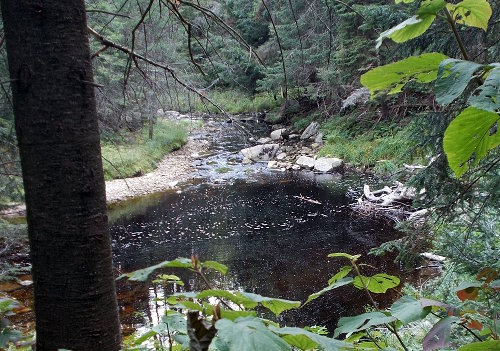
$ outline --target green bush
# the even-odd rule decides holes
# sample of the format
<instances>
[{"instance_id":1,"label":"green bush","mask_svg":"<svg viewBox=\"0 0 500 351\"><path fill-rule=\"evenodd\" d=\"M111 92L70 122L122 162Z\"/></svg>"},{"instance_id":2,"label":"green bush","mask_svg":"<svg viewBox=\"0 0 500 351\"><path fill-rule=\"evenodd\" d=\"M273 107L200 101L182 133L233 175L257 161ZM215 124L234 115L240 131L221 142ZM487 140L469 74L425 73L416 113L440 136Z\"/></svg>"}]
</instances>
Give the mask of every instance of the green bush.
<instances>
[{"instance_id":1,"label":"green bush","mask_svg":"<svg viewBox=\"0 0 500 351\"><path fill-rule=\"evenodd\" d=\"M148 128L143 128L136 136L136 142L132 144L122 145L116 142L105 141L102 145L103 166L105 179L109 180L118 178L129 177L139 174L143 174L152 171L160 160L169 152L178 149L187 142L187 125L184 123L168 122L159 120L155 125L153 138L151 141L148 136ZM127 135L121 137L126 139Z\"/></svg>"}]
</instances>

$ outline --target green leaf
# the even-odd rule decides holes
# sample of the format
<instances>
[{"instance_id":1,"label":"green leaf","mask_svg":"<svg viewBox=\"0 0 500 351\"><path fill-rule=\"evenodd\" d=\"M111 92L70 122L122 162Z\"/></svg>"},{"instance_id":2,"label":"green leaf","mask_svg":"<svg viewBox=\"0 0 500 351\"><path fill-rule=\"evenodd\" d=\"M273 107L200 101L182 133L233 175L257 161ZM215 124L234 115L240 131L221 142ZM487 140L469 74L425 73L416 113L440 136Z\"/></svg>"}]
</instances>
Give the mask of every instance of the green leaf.
<instances>
[{"instance_id":1,"label":"green leaf","mask_svg":"<svg viewBox=\"0 0 500 351\"><path fill-rule=\"evenodd\" d=\"M345 285L350 284L353 280L354 279L350 277L346 277L346 278L341 279L330 285L318 292L311 294L308 298L304 304L304 305L319 297L325 293L329 291Z\"/></svg>"},{"instance_id":2,"label":"green leaf","mask_svg":"<svg viewBox=\"0 0 500 351\"><path fill-rule=\"evenodd\" d=\"M156 276L158 277L151 282L156 283L174 283L180 286L184 286L184 284L182 280L177 276L176 275L172 275L162 274L163 275Z\"/></svg>"},{"instance_id":3,"label":"green leaf","mask_svg":"<svg viewBox=\"0 0 500 351\"><path fill-rule=\"evenodd\" d=\"M402 43L419 36L425 32L432 24L435 18L435 15L416 15L409 18L403 22L381 33L376 42L376 49L380 48L384 39L388 38L392 39L395 43Z\"/></svg>"},{"instance_id":4,"label":"green leaf","mask_svg":"<svg viewBox=\"0 0 500 351\"><path fill-rule=\"evenodd\" d=\"M391 307L391 314L399 320L404 324L407 324L415 321L420 320L426 317L430 311L430 307L424 308L419 300L409 296L404 296L396 301Z\"/></svg>"},{"instance_id":5,"label":"green leaf","mask_svg":"<svg viewBox=\"0 0 500 351\"><path fill-rule=\"evenodd\" d=\"M253 317L257 317L257 313L254 311L234 311L225 309L221 309L221 317L232 321L236 320L238 318Z\"/></svg>"},{"instance_id":6,"label":"green leaf","mask_svg":"<svg viewBox=\"0 0 500 351\"><path fill-rule=\"evenodd\" d=\"M463 346L458 349L458 351L495 351L500 350L500 341L498 340L488 340L486 341L480 342L476 342L469 344Z\"/></svg>"},{"instance_id":7,"label":"green leaf","mask_svg":"<svg viewBox=\"0 0 500 351\"><path fill-rule=\"evenodd\" d=\"M277 316L283 312L283 311L292 309L300 307L301 304L300 301L293 301L281 299L265 297L257 294L244 292L238 292L236 296L241 296L246 298L252 301L259 303L264 307L268 309L272 312Z\"/></svg>"},{"instance_id":8,"label":"green leaf","mask_svg":"<svg viewBox=\"0 0 500 351\"><path fill-rule=\"evenodd\" d=\"M459 319L453 316L447 316L436 323L424 338L422 343L423 351L432 351L440 348L444 348L450 346L450 340L451 324Z\"/></svg>"},{"instance_id":9,"label":"green leaf","mask_svg":"<svg viewBox=\"0 0 500 351\"><path fill-rule=\"evenodd\" d=\"M187 333L187 323L185 317L184 317L179 313L171 311L167 311L169 312L166 315L162 316L162 320L161 318L163 324L168 325L170 332L176 332L183 333L183 334Z\"/></svg>"},{"instance_id":10,"label":"green leaf","mask_svg":"<svg viewBox=\"0 0 500 351\"><path fill-rule=\"evenodd\" d=\"M392 316L388 316L381 312L370 312L366 313L352 317L343 317L339 319L338 326L334 332L334 338L341 334L348 334L359 331L368 329L372 326L390 323L396 320L396 318Z\"/></svg>"},{"instance_id":11,"label":"green leaf","mask_svg":"<svg viewBox=\"0 0 500 351\"><path fill-rule=\"evenodd\" d=\"M303 350L308 350L320 346L321 350L328 351L344 350L352 345L345 342L314 333L301 328L291 327L286 327L282 328L270 327L270 329L277 334L282 335L283 339L293 346L298 347Z\"/></svg>"},{"instance_id":12,"label":"green leaf","mask_svg":"<svg viewBox=\"0 0 500 351\"><path fill-rule=\"evenodd\" d=\"M346 276L351 272L352 268L352 266L343 266L336 274L329 279L328 283L329 285L333 284Z\"/></svg>"},{"instance_id":13,"label":"green leaf","mask_svg":"<svg viewBox=\"0 0 500 351\"><path fill-rule=\"evenodd\" d=\"M419 56L412 56L406 59L393 63L375 68L362 75L361 80L362 85L370 90L372 97L381 92L387 92L390 94L400 93L402 89L411 79L421 83L428 83L435 80L437 76L439 66L442 61L448 58L447 56L439 53L427 53Z\"/></svg>"},{"instance_id":14,"label":"green leaf","mask_svg":"<svg viewBox=\"0 0 500 351\"><path fill-rule=\"evenodd\" d=\"M353 285L359 289L363 289L363 281L369 291L375 293L385 293L388 289L396 287L400 284L400 280L398 277L390 275L384 273L380 273L375 275L371 277L361 276L356 276L353 281Z\"/></svg>"},{"instance_id":15,"label":"green leaf","mask_svg":"<svg viewBox=\"0 0 500 351\"><path fill-rule=\"evenodd\" d=\"M245 318L238 318L235 322L225 319L217 321L216 326L219 336L227 345L229 351L286 351L291 350L291 347L281 338L267 329L260 319L250 317Z\"/></svg>"},{"instance_id":16,"label":"green leaf","mask_svg":"<svg viewBox=\"0 0 500 351\"><path fill-rule=\"evenodd\" d=\"M483 29L485 32L487 29L489 20L492 14L492 10L490 4L485 0L464 0L456 5L452 4L448 4L446 5L456 23L462 24Z\"/></svg>"},{"instance_id":17,"label":"green leaf","mask_svg":"<svg viewBox=\"0 0 500 351\"><path fill-rule=\"evenodd\" d=\"M411 17L392 28L381 33L377 41L376 48L379 48L385 38L389 38L398 43L402 43L422 35L433 23L437 13L446 6L446 2L443 0L423 0L421 5L415 16Z\"/></svg>"},{"instance_id":18,"label":"green leaf","mask_svg":"<svg viewBox=\"0 0 500 351\"><path fill-rule=\"evenodd\" d=\"M491 112L500 112L500 67L496 68L492 69L488 76L482 85L475 90L470 98L469 97L468 103L472 106L479 109L484 110Z\"/></svg>"},{"instance_id":19,"label":"green leaf","mask_svg":"<svg viewBox=\"0 0 500 351\"><path fill-rule=\"evenodd\" d=\"M467 171L469 167L468 163L473 157L473 164L475 165L483 158L487 155L488 151L496 147L500 144L500 135L497 124L500 117L498 114L478 109L474 107L468 107L458 116L453 120L445 131L443 145L450 167L458 178Z\"/></svg>"},{"instance_id":20,"label":"green leaf","mask_svg":"<svg viewBox=\"0 0 500 351\"><path fill-rule=\"evenodd\" d=\"M212 269L217 271L224 275L227 273L228 269L228 267L218 262L214 261L206 261L202 263L202 267Z\"/></svg>"},{"instance_id":21,"label":"green leaf","mask_svg":"<svg viewBox=\"0 0 500 351\"><path fill-rule=\"evenodd\" d=\"M351 261L355 261L362 256L360 255L352 255L345 253L331 253L327 256L330 258L343 257L348 259Z\"/></svg>"},{"instance_id":22,"label":"green leaf","mask_svg":"<svg viewBox=\"0 0 500 351\"><path fill-rule=\"evenodd\" d=\"M117 279L117 280L121 279L125 277L132 281L146 281L151 273L157 269L170 267L171 268L191 268L191 260L186 258L177 258L176 260L170 261L165 261L153 266L152 266L121 275Z\"/></svg>"},{"instance_id":23,"label":"green leaf","mask_svg":"<svg viewBox=\"0 0 500 351\"><path fill-rule=\"evenodd\" d=\"M454 59L447 59L442 61L439 67L437 79L435 83L435 89L436 101L441 105L448 105L461 95L465 89L475 73L482 68L482 65L473 62Z\"/></svg>"},{"instance_id":24,"label":"green leaf","mask_svg":"<svg viewBox=\"0 0 500 351\"><path fill-rule=\"evenodd\" d=\"M230 301L238 305L242 305L246 308L255 308L258 303L250 299L243 296L239 292L233 293L228 291L215 289L208 289L210 290L205 290L197 294L195 298L201 299L205 298L212 297L222 298Z\"/></svg>"},{"instance_id":25,"label":"green leaf","mask_svg":"<svg viewBox=\"0 0 500 351\"><path fill-rule=\"evenodd\" d=\"M406 3L412 3L416 0L395 0L396 5L397 4L402 3L408 4Z\"/></svg>"}]
</instances>

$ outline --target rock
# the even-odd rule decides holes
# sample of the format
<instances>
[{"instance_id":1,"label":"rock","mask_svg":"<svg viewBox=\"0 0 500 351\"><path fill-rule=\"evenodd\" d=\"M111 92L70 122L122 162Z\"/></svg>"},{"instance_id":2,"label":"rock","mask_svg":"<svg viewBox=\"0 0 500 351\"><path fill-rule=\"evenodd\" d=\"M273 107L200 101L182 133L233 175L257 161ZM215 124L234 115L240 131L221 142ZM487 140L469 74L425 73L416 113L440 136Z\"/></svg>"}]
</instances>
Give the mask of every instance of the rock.
<instances>
[{"instance_id":1,"label":"rock","mask_svg":"<svg viewBox=\"0 0 500 351\"><path fill-rule=\"evenodd\" d=\"M279 168L278 163L277 161L269 161L267 165L267 168L271 169L275 169Z\"/></svg>"},{"instance_id":2,"label":"rock","mask_svg":"<svg viewBox=\"0 0 500 351\"><path fill-rule=\"evenodd\" d=\"M313 152L314 151L310 148L305 146L303 147L302 148L300 152L305 154L309 154Z\"/></svg>"},{"instance_id":3,"label":"rock","mask_svg":"<svg viewBox=\"0 0 500 351\"><path fill-rule=\"evenodd\" d=\"M320 124L317 122L313 122L305 129L300 138L302 140L308 139L317 135L320 127Z\"/></svg>"},{"instance_id":4,"label":"rock","mask_svg":"<svg viewBox=\"0 0 500 351\"><path fill-rule=\"evenodd\" d=\"M192 153L190 156L191 158L198 159L200 158L200 154L198 153Z\"/></svg>"},{"instance_id":5,"label":"rock","mask_svg":"<svg viewBox=\"0 0 500 351\"><path fill-rule=\"evenodd\" d=\"M312 145L311 143L311 147L314 149L316 149L320 147L320 144L316 143L313 143Z\"/></svg>"},{"instance_id":6,"label":"rock","mask_svg":"<svg viewBox=\"0 0 500 351\"><path fill-rule=\"evenodd\" d=\"M296 164L304 168L311 169L315 166L315 161L313 158L306 156L301 156L297 159Z\"/></svg>"},{"instance_id":7,"label":"rock","mask_svg":"<svg viewBox=\"0 0 500 351\"><path fill-rule=\"evenodd\" d=\"M323 144L323 140L324 134L320 132L320 133L317 134L314 140L314 143L321 144L319 145Z\"/></svg>"},{"instance_id":8,"label":"rock","mask_svg":"<svg viewBox=\"0 0 500 351\"><path fill-rule=\"evenodd\" d=\"M293 165L292 165L291 169L297 171L301 169L301 166L297 164Z\"/></svg>"},{"instance_id":9,"label":"rock","mask_svg":"<svg viewBox=\"0 0 500 351\"><path fill-rule=\"evenodd\" d=\"M315 163L314 168L314 170L318 172L325 173L331 172L338 169L342 167L343 163L343 160L336 158L318 158Z\"/></svg>"},{"instance_id":10,"label":"rock","mask_svg":"<svg viewBox=\"0 0 500 351\"><path fill-rule=\"evenodd\" d=\"M252 160L248 159L250 158L244 157L242 161L242 164L249 164L253 163Z\"/></svg>"},{"instance_id":11,"label":"rock","mask_svg":"<svg viewBox=\"0 0 500 351\"><path fill-rule=\"evenodd\" d=\"M272 130L274 131L276 130L285 128L284 125L280 124L276 124L272 126Z\"/></svg>"},{"instance_id":12,"label":"rock","mask_svg":"<svg viewBox=\"0 0 500 351\"><path fill-rule=\"evenodd\" d=\"M180 181L171 181L173 182L169 182L168 185L171 189L172 188L176 186L179 182Z\"/></svg>"},{"instance_id":13,"label":"rock","mask_svg":"<svg viewBox=\"0 0 500 351\"><path fill-rule=\"evenodd\" d=\"M300 135L298 134L290 134L288 138L289 140L293 140L301 138L300 137Z\"/></svg>"},{"instance_id":14,"label":"rock","mask_svg":"<svg viewBox=\"0 0 500 351\"><path fill-rule=\"evenodd\" d=\"M263 145L259 145L252 147L244 149L240 151L243 155L245 157L253 161L268 161L274 158L278 150L279 146L278 144L265 144Z\"/></svg>"},{"instance_id":15,"label":"rock","mask_svg":"<svg viewBox=\"0 0 500 351\"><path fill-rule=\"evenodd\" d=\"M277 160L281 160L285 159L287 155L285 154L287 153L281 152L283 153L279 153L276 157Z\"/></svg>"},{"instance_id":16,"label":"rock","mask_svg":"<svg viewBox=\"0 0 500 351\"><path fill-rule=\"evenodd\" d=\"M257 141L258 144L267 144L273 141L272 140L272 139L268 137L262 137L264 138L259 138Z\"/></svg>"},{"instance_id":17,"label":"rock","mask_svg":"<svg viewBox=\"0 0 500 351\"><path fill-rule=\"evenodd\" d=\"M355 107L360 104L365 104L370 98L370 93L369 89L365 88L361 88L354 90L349 97L348 97L342 102L342 106L340 110L341 115L343 113L348 109L352 107Z\"/></svg>"},{"instance_id":18,"label":"rock","mask_svg":"<svg viewBox=\"0 0 500 351\"><path fill-rule=\"evenodd\" d=\"M275 130L270 134L270 138L273 140L276 140L283 139L286 134L286 128L282 128L280 129Z\"/></svg>"}]
</instances>

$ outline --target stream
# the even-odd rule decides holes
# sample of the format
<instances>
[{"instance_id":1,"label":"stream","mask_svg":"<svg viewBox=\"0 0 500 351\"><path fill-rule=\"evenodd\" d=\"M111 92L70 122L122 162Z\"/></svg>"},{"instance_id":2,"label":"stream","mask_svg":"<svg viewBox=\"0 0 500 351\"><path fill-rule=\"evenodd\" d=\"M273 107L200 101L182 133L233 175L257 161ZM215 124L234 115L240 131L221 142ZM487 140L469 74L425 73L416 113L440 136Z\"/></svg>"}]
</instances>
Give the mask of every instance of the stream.
<instances>
[{"instance_id":1,"label":"stream","mask_svg":"<svg viewBox=\"0 0 500 351\"><path fill-rule=\"evenodd\" d=\"M325 287L329 278L348 262L341 259L328 259L327 254L334 252L346 252L352 254L362 254L363 271L367 276L381 272L401 275L391 256L379 257L367 255L368 251L384 242L398 237L398 232L384 221L360 217L348 207L358 197L364 183L377 184L377 179L355 174L332 174L318 175L311 172L288 172L268 171L265 164L242 165L238 152L247 145L240 131L229 123L208 120L203 131L193 137L212 141L210 149L196 161L197 171L193 180L173 190L135 199L112 207L109 211L114 262L118 274L144 268L166 260L197 255L203 261L209 260L221 262L229 267L228 275L209 273L207 277L213 287L257 293L266 296L305 301L308 295ZM120 280L116 283L124 334L145 330L146 326L158 323L167 308L161 300L175 291L199 291L206 288L205 283L192 273L180 270L166 270L181 277L186 286L164 286L150 281L158 274L153 274L148 283L136 283ZM367 302L363 292L353 287L347 286L328 293L301 309L283 313L278 319L282 323L291 326L323 325L332 331L340 317L363 312ZM242 123L245 128L261 135L269 132L268 126L253 120ZM376 297L383 306L396 298L396 290Z\"/></svg>"}]
</instances>

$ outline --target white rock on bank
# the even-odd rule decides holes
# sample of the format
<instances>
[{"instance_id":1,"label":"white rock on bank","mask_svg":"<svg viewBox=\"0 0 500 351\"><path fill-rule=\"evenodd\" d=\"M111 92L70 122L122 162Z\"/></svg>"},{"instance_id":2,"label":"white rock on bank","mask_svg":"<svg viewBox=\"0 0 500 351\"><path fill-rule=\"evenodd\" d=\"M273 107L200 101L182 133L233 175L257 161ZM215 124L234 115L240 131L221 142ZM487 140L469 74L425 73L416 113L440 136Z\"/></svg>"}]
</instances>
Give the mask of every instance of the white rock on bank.
<instances>
[{"instance_id":1,"label":"white rock on bank","mask_svg":"<svg viewBox=\"0 0 500 351\"><path fill-rule=\"evenodd\" d=\"M297 171L301 169L301 166L297 164L293 165L292 165L291 169Z\"/></svg>"},{"instance_id":2,"label":"white rock on bank","mask_svg":"<svg viewBox=\"0 0 500 351\"><path fill-rule=\"evenodd\" d=\"M276 159L282 161L280 160L284 160L286 158L287 154L283 152L278 154L277 153Z\"/></svg>"},{"instance_id":3,"label":"white rock on bank","mask_svg":"<svg viewBox=\"0 0 500 351\"><path fill-rule=\"evenodd\" d=\"M275 169L278 168L278 162L276 161L269 161L267 165L267 168L271 169Z\"/></svg>"},{"instance_id":4,"label":"white rock on bank","mask_svg":"<svg viewBox=\"0 0 500 351\"><path fill-rule=\"evenodd\" d=\"M314 170L318 172L325 173L331 172L335 170L337 170L343 166L343 160L342 160L338 158L318 158L315 162L314 166Z\"/></svg>"},{"instance_id":5,"label":"white rock on bank","mask_svg":"<svg viewBox=\"0 0 500 351\"><path fill-rule=\"evenodd\" d=\"M266 144L262 145L259 145L244 149L240 151L244 157L255 162L262 161L268 161L274 158L278 150L279 146L278 144Z\"/></svg>"},{"instance_id":6,"label":"white rock on bank","mask_svg":"<svg viewBox=\"0 0 500 351\"><path fill-rule=\"evenodd\" d=\"M272 140L278 140L283 139L283 136L286 132L286 128L282 128L281 129L273 130L275 131L271 132L270 137Z\"/></svg>"},{"instance_id":7,"label":"white rock on bank","mask_svg":"<svg viewBox=\"0 0 500 351\"><path fill-rule=\"evenodd\" d=\"M306 156L301 156L297 159L296 164L304 168L310 169L314 168L315 164L315 160L313 158Z\"/></svg>"},{"instance_id":8,"label":"white rock on bank","mask_svg":"<svg viewBox=\"0 0 500 351\"><path fill-rule=\"evenodd\" d=\"M300 139L303 140L313 137L317 135L320 127L320 124L317 122L312 122L304 131L301 136Z\"/></svg>"},{"instance_id":9,"label":"white rock on bank","mask_svg":"<svg viewBox=\"0 0 500 351\"><path fill-rule=\"evenodd\" d=\"M259 138L257 141L258 144L267 144L273 141L272 140L272 139L268 137L262 137L264 138Z\"/></svg>"}]
</instances>

